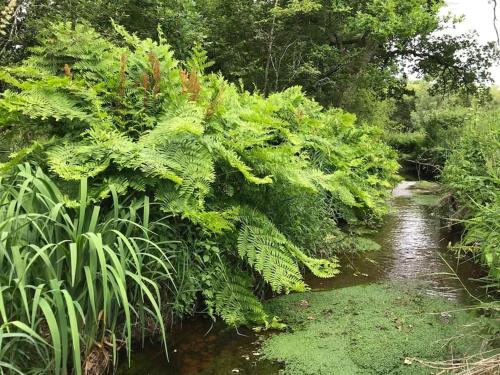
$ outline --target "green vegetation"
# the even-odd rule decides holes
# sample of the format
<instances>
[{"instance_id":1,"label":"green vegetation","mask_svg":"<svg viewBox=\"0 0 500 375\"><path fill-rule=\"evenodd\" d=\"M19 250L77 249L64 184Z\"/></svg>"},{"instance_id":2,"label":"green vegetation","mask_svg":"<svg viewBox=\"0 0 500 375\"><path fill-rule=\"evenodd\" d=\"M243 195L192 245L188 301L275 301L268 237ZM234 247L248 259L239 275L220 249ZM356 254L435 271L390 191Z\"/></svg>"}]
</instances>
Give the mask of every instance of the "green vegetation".
<instances>
[{"instance_id":1,"label":"green vegetation","mask_svg":"<svg viewBox=\"0 0 500 375\"><path fill-rule=\"evenodd\" d=\"M465 227L465 234L460 244L454 247L459 255L471 255L476 259L489 267L492 280L496 285L500 279L498 246L500 230L499 226L500 156L500 103L497 98L499 90L494 87L490 89L489 97L473 98L454 95L443 97L432 96L426 83L420 82L409 86L414 92L414 96L405 97L407 107L414 109L398 120L407 122L406 131L387 129L384 138L390 144L399 149L405 159L416 165L420 172L440 179L452 198L454 213L452 219L454 223L461 222Z\"/></svg>"},{"instance_id":2,"label":"green vegetation","mask_svg":"<svg viewBox=\"0 0 500 375\"><path fill-rule=\"evenodd\" d=\"M470 354L480 349L482 340L475 330L475 323L469 312L461 310L455 305L440 298L426 296L414 286L406 284L385 283L350 287L328 291L278 297L265 304L270 314L278 314L289 326L289 332L271 336L263 345L264 357L285 363L285 374L429 374L429 368L423 367L419 361L440 361L447 357L459 358L466 354ZM467 330L462 327L466 324L471 324ZM462 335L454 335L458 329Z\"/></svg>"},{"instance_id":3,"label":"green vegetation","mask_svg":"<svg viewBox=\"0 0 500 375\"><path fill-rule=\"evenodd\" d=\"M5 327L14 332L13 320L31 326L31 333L37 332L48 318L37 319L38 305L26 304L41 297L34 294L38 285L57 284L65 296L69 320L59 319L58 332L80 332L85 355L106 342L120 341L130 350L133 321L145 330L145 308L161 326L158 285L172 285L166 309L177 315L191 310L199 293L203 295L208 314L221 316L230 325L253 323L273 326L252 291L253 280L263 280L275 293L307 290L299 267L305 266L318 277L332 277L339 271L331 246L327 260L314 257L330 238L341 235L337 222L374 224L386 211L385 198L396 180L396 154L378 139L378 130L368 125L356 125L354 116L335 109L326 111L294 87L268 98L242 91L216 75L202 73L207 64L204 52L197 47L183 65L174 59L169 46L163 41L141 40L117 26L125 44L121 48L107 41L87 25L60 24L49 27L30 58L18 67L2 69L0 75L6 88L0 101L3 131L18 140L9 159L1 167L7 175L22 160L31 160L55 177L47 181L57 193L48 207L27 206L24 211L10 208L19 199L24 199L25 184L16 181L26 173L14 174L3 199L6 226L14 219L23 222L25 215L42 215L52 218L42 227L51 233L60 230L59 219L72 224L76 233L62 233L67 237L13 242L5 231L5 267L17 263L13 254L24 253L33 243L54 255L53 261L66 278L55 275L34 276L31 287L15 272L2 294L23 302L4 314ZM145 215L141 225L157 222L164 227L151 232L161 237L153 241L146 236L150 228L140 229L136 239L145 249L129 244L132 227L100 244L105 236L97 226L100 212L86 213L87 204L131 225L120 209L120 198L143 201L145 195L155 205L151 209L133 205L134 218ZM61 346L62 358L57 348L48 364L56 369L67 368L69 347L74 347L73 364L80 363L79 339L74 337L73 346L64 334L60 341L55 330L50 341ZM137 254L158 263L147 282ZM98 265L92 252L105 246L109 260ZM82 268L86 265L99 282L91 288ZM84 181L79 205L73 201L78 181ZM181 241L178 247L163 249L164 241ZM111 297L116 294L121 310L109 305ZM74 216L57 212L77 206ZM134 299L146 305L132 309ZM36 143L30 143L32 131L37 133ZM100 323L103 318L108 322L103 328ZM29 299L24 288L31 290Z\"/></svg>"},{"instance_id":4,"label":"green vegetation","mask_svg":"<svg viewBox=\"0 0 500 375\"><path fill-rule=\"evenodd\" d=\"M108 347L114 354L123 344L129 349L134 334L144 337L146 328L157 326L162 338L166 339L160 304L161 299L160 286L172 285L170 257L173 252L170 243L154 232L160 229L165 230L164 224L150 222L148 198L119 201L115 191L112 211L102 213L101 207L88 205L86 180L82 180L79 202L70 202L57 187L40 169L34 170L25 164L14 175L1 178L0 199L0 268L1 272L0 313L3 322L1 326L0 365L3 369L47 370L56 374L65 373L71 360L77 374L81 372L81 348L87 366L87 361L102 360L105 369L106 363L99 355L99 348ZM32 359L26 364L26 356Z\"/></svg>"},{"instance_id":5,"label":"green vegetation","mask_svg":"<svg viewBox=\"0 0 500 375\"><path fill-rule=\"evenodd\" d=\"M500 262L498 248L500 241L500 118L500 111L498 110L479 114L466 124L456 146L453 149L443 171L443 180L451 190L457 202L459 211L457 216L464 220L466 232L461 244L455 248L460 252L465 252L471 254L488 266L492 277L497 284L500 279Z\"/></svg>"},{"instance_id":6,"label":"green vegetation","mask_svg":"<svg viewBox=\"0 0 500 375\"><path fill-rule=\"evenodd\" d=\"M492 280L500 281L499 244L499 92L492 89L489 70L500 54L493 44L481 44L473 34L453 36L441 32L460 19L440 16L442 0L265 0L140 0L98 1L4 0L0 20L0 373L101 373L118 364L118 354L130 358L133 344L144 344L146 337L155 338L167 350L169 324L198 311L223 320L232 327L282 328L281 322L261 302L264 296L308 291L304 273L331 279L340 272L339 253L348 257L381 248L365 235L378 226L388 210L387 199L400 177L398 159L418 165L418 170L441 178L459 221L465 224L464 240L454 248L460 253L472 254L489 268ZM325 336L353 370L367 367L370 360L382 369L399 368L394 359L402 344L394 335L394 357L377 359L359 347L346 355L343 340ZM407 347L425 356L432 340L457 327L453 324L421 337L421 346ZM433 300L416 301L397 287L407 305L400 310L438 306ZM358 304L382 293L382 286L331 293L360 293ZM422 82L408 82L408 72L421 74ZM377 313L367 308L365 319ZM354 312L346 308L342 320ZM427 183L416 187L433 190ZM283 307L279 315L290 318ZM390 292L381 302L395 297Z\"/></svg>"}]
</instances>

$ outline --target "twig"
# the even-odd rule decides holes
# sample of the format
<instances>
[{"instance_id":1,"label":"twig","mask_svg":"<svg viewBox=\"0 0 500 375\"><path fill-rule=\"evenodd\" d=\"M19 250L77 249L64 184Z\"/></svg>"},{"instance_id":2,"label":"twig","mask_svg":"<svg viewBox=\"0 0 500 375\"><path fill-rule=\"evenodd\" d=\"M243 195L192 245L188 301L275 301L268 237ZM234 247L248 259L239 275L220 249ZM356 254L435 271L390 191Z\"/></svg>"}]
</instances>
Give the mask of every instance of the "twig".
<instances>
[{"instance_id":1,"label":"twig","mask_svg":"<svg viewBox=\"0 0 500 375\"><path fill-rule=\"evenodd\" d=\"M495 31L497 39L497 45L500 46L500 35L497 24L497 16L496 12L497 6L497 2L496 0L492 0L493 4L493 24Z\"/></svg>"}]
</instances>

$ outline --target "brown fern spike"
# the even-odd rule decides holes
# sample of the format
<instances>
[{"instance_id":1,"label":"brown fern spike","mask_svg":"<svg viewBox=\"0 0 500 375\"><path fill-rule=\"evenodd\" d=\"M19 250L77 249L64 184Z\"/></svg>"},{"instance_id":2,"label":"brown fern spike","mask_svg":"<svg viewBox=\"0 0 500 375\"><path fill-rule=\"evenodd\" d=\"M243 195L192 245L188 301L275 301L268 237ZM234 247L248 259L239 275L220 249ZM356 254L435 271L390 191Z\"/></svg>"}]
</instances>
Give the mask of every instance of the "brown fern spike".
<instances>
[{"instance_id":1,"label":"brown fern spike","mask_svg":"<svg viewBox=\"0 0 500 375\"><path fill-rule=\"evenodd\" d=\"M73 75L71 71L71 67L67 64L65 64L64 67L64 72L66 76L67 77L71 80L73 77Z\"/></svg>"},{"instance_id":2,"label":"brown fern spike","mask_svg":"<svg viewBox=\"0 0 500 375\"><path fill-rule=\"evenodd\" d=\"M201 86L196 72L192 72L189 76L189 92L191 96L191 100L193 101L197 101L199 94L201 90Z\"/></svg>"},{"instance_id":3,"label":"brown fern spike","mask_svg":"<svg viewBox=\"0 0 500 375\"><path fill-rule=\"evenodd\" d=\"M197 101L199 97L199 94L201 90L201 86L196 72L189 73L181 69L180 74L182 89L182 94L190 93L190 101Z\"/></svg>"},{"instance_id":4,"label":"brown fern spike","mask_svg":"<svg viewBox=\"0 0 500 375\"><path fill-rule=\"evenodd\" d=\"M180 76L182 89L182 93L183 95L187 93L188 91L188 85L189 77L188 73L184 70L180 70L179 74Z\"/></svg>"},{"instance_id":5,"label":"brown fern spike","mask_svg":"<svg viewBox=\"0 0 500 375\"><path fill-rule=\"evenodd\" d=\"M126 71L126 69L127 58L126 54L122 54L120 58L120 77L119 88L118 93L120 97L123 97L125 94Z\"/></svg>"},{"instance_id":6,"label":"brown fern spike","mask_svg":"<svg viewBox=\"0 0 500 375\"><path fill-rule=\"evenodd\" d=\"M189 89L190 97L191 101L197 101L199 94L201 90L201 86L196 72L192 72L189 76Z\"/></svg>"},{"instance_id":7,"label":"brown fern spike","mask_svg":"<svg viewBox=\"0 0 500 375\"><path fill-rule=\"evenodd\" d=\"M150 54L149 52L149 58L153 75L153 87L152 91L154 96L158 94L160 91L161 76L160 63L159 59L157 58L155 54L151 52Z\"/></svg>"},{"instance_id":8,"label":"brown fern spike","mask_svg":"<svg viewBox=\"0 0 500 375\"><path fill-rule=\"evenodd\" d=\"M148 102L147 97L150 85L149 75L146 73L144 73L143 76L142 86L144 90L144 107L146 107Z\"/></svg>"}]
</instances>

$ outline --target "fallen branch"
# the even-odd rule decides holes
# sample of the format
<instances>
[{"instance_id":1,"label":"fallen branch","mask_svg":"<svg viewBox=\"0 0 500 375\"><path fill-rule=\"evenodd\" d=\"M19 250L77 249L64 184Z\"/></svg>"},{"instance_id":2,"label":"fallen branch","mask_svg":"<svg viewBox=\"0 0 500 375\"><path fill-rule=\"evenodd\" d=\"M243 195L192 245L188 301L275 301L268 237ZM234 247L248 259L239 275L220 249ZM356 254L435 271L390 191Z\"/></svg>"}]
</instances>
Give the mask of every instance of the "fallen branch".
<instances>
[{"instance_id":1,"label":"fallen branch","mask_svg":"<svg viewBox=\"0 0 500 375\"><path fill-rule=\"evenodd\" d=\"M423 360L416 358L405 358L405 363L409 364L414 363L418 363L426 367L437 370L436 375L451 373L461 375L491 375L500 373L500 352L485 358L478 359L478 356L483 356L491 351L454 360L436 362Z\"/></svg>"}]
</instances>

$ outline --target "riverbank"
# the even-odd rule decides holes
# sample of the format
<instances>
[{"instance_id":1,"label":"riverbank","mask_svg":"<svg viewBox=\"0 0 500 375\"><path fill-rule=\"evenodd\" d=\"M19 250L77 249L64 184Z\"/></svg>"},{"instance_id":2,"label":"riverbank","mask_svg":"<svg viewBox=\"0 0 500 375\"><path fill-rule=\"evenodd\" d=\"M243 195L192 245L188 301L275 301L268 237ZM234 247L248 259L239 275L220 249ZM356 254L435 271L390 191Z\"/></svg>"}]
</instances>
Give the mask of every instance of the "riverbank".
<instances>
[{"instance_id":1,"label":"riverbank","mask_svg":"<svg viewBox=\"0 0 500 375\"><path fill-rule=\"evenodd\" d=\"M281 317L289 326L289 332L272 336L263 345L264 358L281 363L288 374L429 374L433 372L422 363L461 358L481 351L482 340L475 311L470 310L473 300L463 287L462 282L472 291L479 293L472 279L481 272L471 264L457 264L447 250L448 244L456 239L454 234L440 219L437 207L439 200L439 185L433 183L404 181L393 190L392 211L374 238L381 246L381 251L355 258L345 265L342 276L331 280L316 280L312 284L318 291L300 295L281 296L266 302L269 313ZM452 277L450 266L458 277Z\"/></svg>"}]
</instances>

